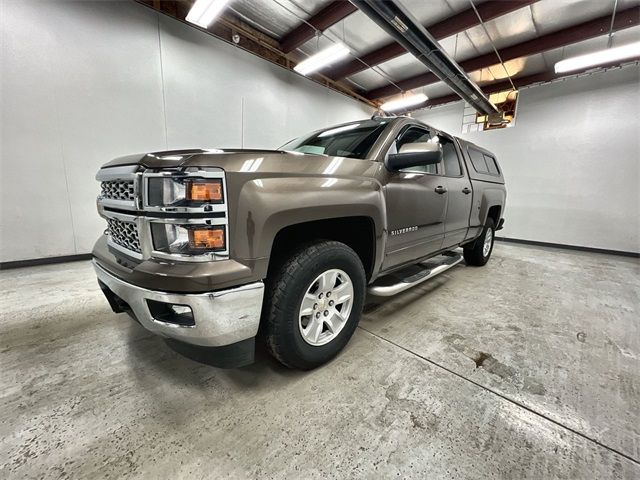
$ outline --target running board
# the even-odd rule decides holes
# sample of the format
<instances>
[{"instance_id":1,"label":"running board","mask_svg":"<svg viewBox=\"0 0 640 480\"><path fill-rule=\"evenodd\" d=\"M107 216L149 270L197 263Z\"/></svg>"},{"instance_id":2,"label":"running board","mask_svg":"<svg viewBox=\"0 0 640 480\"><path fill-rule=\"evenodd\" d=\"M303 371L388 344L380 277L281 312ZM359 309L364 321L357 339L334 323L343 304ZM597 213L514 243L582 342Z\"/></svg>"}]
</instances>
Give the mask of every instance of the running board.
<instances>
[{"instance_id":1,"label":"running board","mask_svg":"<svg viewBox=\"0 0 640 480\"><path fill-rule=\"evenodd\" d=\"M438 275L446 271L461 262L464 257L456 252L446 252L441 255L415 265L410 266L381 278L368 287L368 293L375 296L393 296Z\"/></svg>"}]
</instances>

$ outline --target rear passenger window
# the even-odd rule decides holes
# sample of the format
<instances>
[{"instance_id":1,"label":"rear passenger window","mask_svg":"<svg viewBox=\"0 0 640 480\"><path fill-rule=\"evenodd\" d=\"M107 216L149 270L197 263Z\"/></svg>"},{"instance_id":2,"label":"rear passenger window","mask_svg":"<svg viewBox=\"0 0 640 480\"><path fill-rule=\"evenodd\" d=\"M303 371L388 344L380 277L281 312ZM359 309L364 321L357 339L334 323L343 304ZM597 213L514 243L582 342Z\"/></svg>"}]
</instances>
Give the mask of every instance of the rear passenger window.
<instances>
[{"instance_id":1,"label":"rear passenger window","mask_svg":"<svg viewBox=\"0 0 640 480\"><path fill-rule=\"evenodd\" d=\"M468 150L474 169L479 173L489 173L489 168L485 159L485 155L481 152L477 150L469 148Z\"/></svg>"},{"instance_id":2,"label":"rear passenger window","mask_svg":"<svg viewBox=\"0 0 640 480\"><path fill-rule=\"evenodd\" d=\"M440 142L442 147L443 153L443 159L445 174L447 176L457 177L462 175L461 169L457 152L454 143L442 137Z\"/></svg>"}]
</instances>

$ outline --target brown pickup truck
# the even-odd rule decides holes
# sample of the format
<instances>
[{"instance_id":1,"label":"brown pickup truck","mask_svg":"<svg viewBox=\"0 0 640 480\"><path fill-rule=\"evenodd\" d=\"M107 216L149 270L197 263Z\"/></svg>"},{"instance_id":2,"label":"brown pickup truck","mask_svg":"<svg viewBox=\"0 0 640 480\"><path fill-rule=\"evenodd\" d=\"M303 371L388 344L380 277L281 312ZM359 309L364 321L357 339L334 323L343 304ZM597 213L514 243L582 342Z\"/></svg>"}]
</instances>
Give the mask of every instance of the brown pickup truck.
<instances>
[{"instance_id":1,"label":"brown pickup truck","mask_svg":"<svg viewBox=\"0 0 640 480\"><path fill-rule=\"evenodd\" d=\"M124 156L103 166L96 177L102 183L97 208L109 225L92 250L99 283L114 312L128 312L149 331L219 353L221 366L239 366L253 362L256 336L264 339L269 351L286 366L308 370L329 360L346 345L359 322L366 294L377 296L395 295L448 269L465 259L468 265L484 265L491 255L495 230L502 228L506 193L503 176L493 153L407 117L376 117L320 130L291 141L278 150L195 149ZM462 255L453 250L462 246Z\"/></svg>"}]
</instances>

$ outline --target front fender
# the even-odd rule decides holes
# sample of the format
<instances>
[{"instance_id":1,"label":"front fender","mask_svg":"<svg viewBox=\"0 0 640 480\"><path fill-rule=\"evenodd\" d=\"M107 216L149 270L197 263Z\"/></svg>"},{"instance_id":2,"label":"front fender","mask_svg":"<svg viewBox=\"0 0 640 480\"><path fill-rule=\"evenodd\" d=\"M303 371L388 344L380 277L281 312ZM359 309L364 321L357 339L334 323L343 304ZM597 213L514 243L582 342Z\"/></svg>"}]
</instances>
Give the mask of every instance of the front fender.
<instances>
[{"instance_id":1,"label":"front fender","mask_svg":"<svg viewBox=\"0 0 640 480\"><path fill-rule=\"evenodd\" d=\"M231 254L233 258L252 260L269 257L275 237L279 231L288 226L316 220L360 216L369 217L373 220L376 239L376 257L381 256L384 250L380 244L383 238L383 229L386 224L384 198L380 184L369 178L305 177L286 177L254 178L245 182L242 186L236 200L236 206L232 210L232 221L230 225L230 238ZM377 257L375 265L379 265Z\"/></svg>"}]
</instances>

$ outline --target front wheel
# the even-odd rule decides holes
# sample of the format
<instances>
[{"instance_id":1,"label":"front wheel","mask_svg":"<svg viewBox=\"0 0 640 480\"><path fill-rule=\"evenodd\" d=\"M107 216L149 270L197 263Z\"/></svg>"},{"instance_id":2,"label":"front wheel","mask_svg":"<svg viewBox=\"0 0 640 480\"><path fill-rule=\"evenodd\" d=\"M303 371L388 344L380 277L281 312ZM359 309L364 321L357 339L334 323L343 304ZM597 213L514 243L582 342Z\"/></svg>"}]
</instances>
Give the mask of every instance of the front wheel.
<instances>
[{"instance_id":1,"label":"front wheel","mask_svg":"<svg viewBox=\"0 0 640 480\"><path fill-rule=\"evenodd\" d=\"M483 266L487 263L491 255L494 243L495 225L493 219L488 218L481 234L475 241L463 248L464 259L468 265Z\"/></svg>"},{"instance_id":2,"label":"front wheel","mask_svg":"<svg viewBox=\"0 0 640 480\"><path fill-rule=\"evenodd\" d=\"M366 277L360 258L352 249L341 243L333 241L319 241L307 245L292 254L268 280L264 313L266 344L273 356L286 366L306 370L321 365L335 356L349 341L360 319L365 295Z\"/></svg>"}]
</instances>

